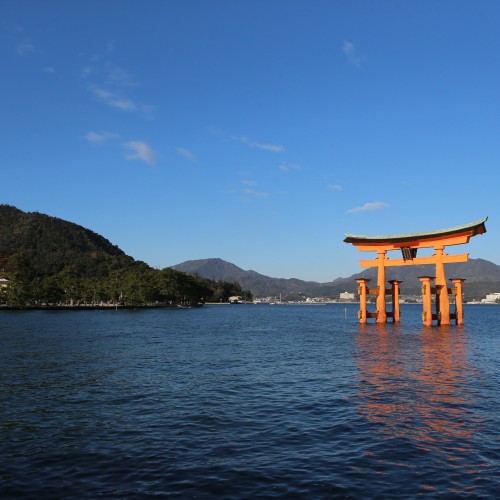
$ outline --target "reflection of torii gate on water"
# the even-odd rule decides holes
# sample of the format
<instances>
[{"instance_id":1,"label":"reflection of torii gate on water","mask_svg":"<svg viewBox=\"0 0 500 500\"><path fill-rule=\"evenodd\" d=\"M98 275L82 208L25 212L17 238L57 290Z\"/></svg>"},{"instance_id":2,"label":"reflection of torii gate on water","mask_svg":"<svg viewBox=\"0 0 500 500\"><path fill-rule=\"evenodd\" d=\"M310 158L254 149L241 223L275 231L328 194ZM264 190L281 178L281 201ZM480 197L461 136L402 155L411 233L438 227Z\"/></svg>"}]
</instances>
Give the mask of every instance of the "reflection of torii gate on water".
<instances>
[{"instance_id":1,"label":"reflection of torii gate on water","mask_svg":"<svg viewBox=\"0 0 500 500\"><path fill-rule=\"evenodd\" d=\"M400 321L399 300L399 285L402 281L390 280L391 288L385 289L386 273L386 266L399 266L435 264L435 276L425 276L419 277L422 283L423 305L422 321L424 325L432 325L433 318L441 325L449 325L451 319L455 319L457 324L463 324L462 297L462 278L451 278L454 288L447 287L444 269L444 264L464 262L468 262L468 254L448 255L444 252L446 246L464 244L469 242L470 237L486 232L486 218L463 226L420 233L383 236L368 236L347 234L344 242L353 244L359 251L377 252L377 257L373 260L360 260L360 266L364 268L371 267L378 267L377 288L368 288L369 279L364 278L356 280L359 285L358 292L360 296L360 309L359 313L360 323L366 323L368 318L375 318L377 323L385 323L390 316L396 324ZM376 312L367 312L367 298L369 294L376 295ZM431 257L416 257L418 248L434 248L435 252ZM403 259L389 259L385 254L391 250L401 250ZM455 295L455 312L450 314L450 305L449 294ZM392 312L386 310L386 295L392 295ZM436 312L432 314L432 297L434 293ZM435 278L435 288L431 284Z\"/></svg>"}]
</instances>

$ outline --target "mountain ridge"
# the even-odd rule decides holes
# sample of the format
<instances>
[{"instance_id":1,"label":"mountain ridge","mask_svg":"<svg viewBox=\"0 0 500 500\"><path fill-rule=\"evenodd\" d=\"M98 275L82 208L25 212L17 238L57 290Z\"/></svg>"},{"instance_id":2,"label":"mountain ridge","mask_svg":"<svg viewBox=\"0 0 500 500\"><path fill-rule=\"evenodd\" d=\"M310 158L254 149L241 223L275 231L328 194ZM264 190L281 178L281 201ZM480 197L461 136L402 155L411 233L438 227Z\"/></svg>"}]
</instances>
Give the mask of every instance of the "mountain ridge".
<instances>
[{"instance_id":1,"label":"mountain ridge","mask_svg":"<svg viewBox=\"0 0 500 500\"><path fill-rule=\"evenodd\" d=\"M214 280L221 279L228 281L238 281L242 288L250 290L254 296L261 297L283 294L311 296L324 296L337 297L340 292L354 292L358 289L355 280L361 277L365 277L376 282L377 272L376 268L371 268L346 278L339 277L332 281L322 283L291 278L273 278L259 273L253 270L245 270L231 263L219 258L206 258L208 259L188 260L170 267L176 270ZM464 286L464 294L467 299L481 298L487 294L500 290L500 266L485 259L470 259L467 263L451 264L446 265L446 274L448 278L457 277L466 279ZM417 276L433 274L433 266L427 265L387 268L387 280L394 279L402 280L401 291L402 295L420 295L421 284Z\"/></svg>"}]
</instances>

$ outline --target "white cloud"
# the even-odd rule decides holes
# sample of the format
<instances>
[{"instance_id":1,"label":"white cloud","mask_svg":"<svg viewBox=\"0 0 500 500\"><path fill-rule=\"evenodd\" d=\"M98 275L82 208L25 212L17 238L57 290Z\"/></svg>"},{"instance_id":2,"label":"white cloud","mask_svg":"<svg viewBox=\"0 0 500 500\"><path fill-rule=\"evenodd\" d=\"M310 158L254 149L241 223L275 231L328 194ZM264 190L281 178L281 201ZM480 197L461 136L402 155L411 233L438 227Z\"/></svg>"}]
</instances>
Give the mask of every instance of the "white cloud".
<instances>
[{"instance_id":1,"label":"white cloud","mask_svg":"<svg viewBox=\"0 0 500 500\"><path fill-rule=\"evenodd\" d=\"M130 89L139 85L139 83L133 74L111 62L105 60L101 55L97 54L89 59L88 63L81 68L80 73L81 78L88 80L88 90L98 102L115 109L130 113L140 113L149 118L153 115L154 107L134 99L129 96Z\"/></svg>"},{"instance_id":2,"label":"white cloud","mask_svg":"<svg viewBox=\"0 0 500 500\"><path fill-rule=\"evenodd\" d=\"M358 68L361 68L361 64L365 59L361 56L360 56L355 45L351 42L347 41L343 41L342 50L349 62Z\"/></svg>"},{"instance_id":3,"label":"white cloud","mask_svg":"<svg viewBox=\"0 0 500 500\"><path fill-rule=\"evenodd\" d=\"M91 76L94 72L94 69L90 66L84 66L80 71L80 76L83 78L87 78Z\"/></svg>"},{"instance_id":4,"label":"white cloud","mask_svg":"<svg viewBox=\"0 0 500 500\"><path fill-rule=\"evenodd\" d=\"M117 66L109 65L106 69L107 74L106 79L106 83L114 85L120 87L134 87L138 85L134 75Z\"/></svg>"},{"instance_id":5,"label":"white cloud","mask_svg":"<svg viewBox=\"0 0 500 500\"><path fill-rule=\"evenodd\" d=\"M129 98L123 97L117 94L97 86L93 85L89 87L90 90L99 101L111 107L119 109L125 111L137 111L138 107L136 103Z\"/></svg>"},{"instance_id":6,"label":"white cloud","mask_svg":"<svg viewBox=\"0 0 500 500\"><path fill-rule=\"evenodd\" d=\"M23 40L17 43L16 50L17 54L22 56L33 53L36 53L37 51L35 47L28 38Z\"/></svg>"},{"instance_id":7,"label":"white cloud","mask_svg":"<svg viewBox=\"0 0 500 500\"><path fill-rule=\"evenodd\" d=\"M149 118L153 115L154 108L149 105L139 103L128 97L121 92L112 91L100 85L91 84L88 88L90 91L98 101L110 107L121 110L125 112L135 112L140 113ZM81 73L82 77L87 77L91 75L94 70L91 68L84 68ZM122 83L121 88L128 85L123 84ZM133 86L130 83L128 86Z\"/></svg>"},{"instance_id":8,"label":"white cloud","mask_svg":"<svg viewBox=\"0 0 500 500\"><path fill-rule=\"evenodd\" d=\"M275 153L279 153L284 151L284 147L281 145L265 144L253 142L250 146L263 150Z\"/></svg>"},{"instance_id":9,"label":"white cloud","mask_svg":"<svg viewBox=\"0 0 500 500\"><path fill-rule=\"evenodd\" d=\"M257 184L257 182L252 180L245 179L241 181L242 183L243 184L247 186L256 186Z\"/></svg>"},{"instance_id":10,"label":"white cloud","mask_svg":"<svg viewBox=\"0 0 500 500\"><path fill-rule=\"evenodd\" d=\"M89 131L85 136L86 141L94 146L98 146L107 145L116 146L120 145L129 151L124 157L128 160L141 160L151 165L155 163L155 154L151 147L146 143L142 141L130 140L132 141L122 142L121 136L117 133L106 131L97 132Z\"/></svg>"},{"instance_id":11,"label":"white cloud","mask_svg":"<svg viewBox=\"0 0 500 500\"><path fill-rule=\"evenodd\" d=\"M261 191L257 189L258 182L250 179L242 179L241 181L242 187L236 189L232 188L225 191L226 194L231 194L240 195L240 200L246 202L253 200L267 198L270 194L267 192Z\"/></svg>"},{"instance_id":12,"label":"white cloud","mask_svg":"<svg viewBox=\"0 0 500 500\"><path fill-rule=\"evenodd\" d=\"M198 161L197 160L197 157L192 152L187 149L179 147L176 149L179 154L185 158L194 162Z\"/></svg>"},{"instance_id":13,"label":"white cloud","mask_svg":"<svg viewBox=\"0 0 500 500\"><path fill-rule=\"evenodd\" d=\"M55 73L55 69L51 66L47 66L43 68L44 72L48 73L49 74L53 74Z\"/></svg>"},{"instance_id":14,"label":"white cloud","mask_svg":"<svg viewBox=\"0 0 500 500\"><path fill-rule=\"evenodd\" d=\"M266 151L274 153L281 153L286 149L282 145L278 145L262 143L252 141L245 136L236 137L232 136L231 139L248 145L253 148L257 148Z\"/></svg>"},{"instance_id":15,"label":"white cloud","mask_svg":"<svg viewBox=\"0 0 500 500\"><path fill-rule=\"evenodd\" d=\"M338 184L329 184L328 183L327 188L331 190L338 191L342 189L342 186Z\"/></svg>"},{"instance_id":16,"label":"white cloud","mask_svg":"<svg viewBox=\"0 0 500 500\"><path fill-rule=\"evenodd\" d=\"M105 137L101 134L92 131L87 133L85 137L88 142L95 144L99 144L105 142Z\"/></svg>"},{"instance_id":17,"label":"white cloud","mask_svg":"<svg viewBox=\"0 0 500 500\"><path fill-rule=\"evenodd\" d=\"M125 148L132 151L132 153L126 155L125 158L129 160L140 160L144 161L149 164L153 164L155 161L155 155L153 151L149 145L144 142L140 141L129 141L123 144Z\"/></svg>"},{"instance_id":18,"label":"white cloud","mask_svg":"<svg viewBox=\"0 0 500 500\"><path fill-rule=\"evenodd\" d=\"M289 163L285 162L282 162L279 167L281 171L286 172L292 170L301 170L302 168L302 166L298 164Z\"/></svg>"},{"instance_id":19,"label":"white cloud","mask_svg":"<svg viewBox=\"0 0 500 500\"><path fill-rule=\"evenodd\" d=\"M116 140L121 139L119 135L111 132L103 131L99 133L91 131L85 135L85 139L90 143L95 144L102 144L110 140Z\"/></svg>"},{"instance_id":20,"label":"white cloud","mask_svg":"<svg viewBox=\"0 0 500 500\"><path fill-rule=\"evenodd\" d=\"M384 209L389 207L388 203L382 202L377 201L375 202L368 202L366 203L362 206L353 208L348 210L347 213L358 213L376 211Z\"/></svg>"},{"instance_id":21,"label":"white cloud","mask_svg":"<svg viewBox=\"0 0 500 500\"><path fill-rule=\"evenodd\" d=\"M344 41L343 43L342 50L343 51L345 55L350 56L355 52L355 45L352 43L348 41Z\"/></svg>"},{"instance_id":22,"label":"white cloud","mask_svg":"<svg viewBox=\"0 0 500 500\"><path fill-rule=\"evenodd\" d=\"M265 198L269 196L269 193L264 192L260 192L255 190L251 188L244 188L243 191L244 194L249 196L253 198Z\"/></svg>"}]
</instances>

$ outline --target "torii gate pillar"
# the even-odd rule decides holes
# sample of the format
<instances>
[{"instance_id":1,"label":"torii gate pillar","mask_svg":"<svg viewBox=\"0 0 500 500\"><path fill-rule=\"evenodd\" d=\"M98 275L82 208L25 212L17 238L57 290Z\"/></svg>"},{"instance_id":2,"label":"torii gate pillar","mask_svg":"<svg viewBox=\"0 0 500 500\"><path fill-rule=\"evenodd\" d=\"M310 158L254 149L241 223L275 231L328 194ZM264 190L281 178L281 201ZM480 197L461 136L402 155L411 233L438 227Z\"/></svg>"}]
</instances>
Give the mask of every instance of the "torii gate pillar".
<instances>
[{"instance_id":1,"label":"torii gate pillar","mask_svg":"<svg viewBox=\"0 0 500 500\"><path fill-rule=\"evenodd\" d=\"M387 320L386 306L386 302L385 298L386 292L385 288L386 276L385 265L386 253L385 249L378 252L377 257L378 266L377 281L376 312L376 323L385 323Z\"/></svg>"},{"instance_id":2,"label":"torii gate pillar","mask_svg":"<svg viewBox=\"0 0 500 500\"><path fill-rule=\"evenodd\" d=\"M393 322L397 324L400 322L400 314L399 293L400 295L399 285L403 282L398 280L390 280L389 283L391 284L392 308L392 312Z\"/></svg>"},{"instance_id":3,"label":"torii gate pillar","mask_svg":"<svg viewBox=\"0 0 500 500\"><path fill-rule=\"evenodd\" d=\"M431 326L433 321L432 306L432 281L436 278L432 276L423 276L419 278L422 283L422 294L423 304L422 321L423 325L427 326Z\"/></svg>"},{"instance_id":4,"label":"torii gate pillar","mask_svg":"<svg viewBox=\"0 0 500 500\"><path fill-rule=\"evenodd\" d=\"M359 323L363 324L367 323L367 298L368 290L367 286L370 280L370 279L361 278L356 280L358 284L358 292L360 299L360 309L358 313Z\"/></svg>"},{"instance_id":5,"label":"torii gate pillar","mask_svg":"<svg viewBox=\"0 0 500 500\"><path fill-rule=\"evenodd\" d=\"M443 325L450 325L450 303L444 269L444 263L443 259L444 253L444 245L437 245L435 248L435 256L436 276L435 280L436 288L436 309L438 316L438 324Z\"/></svg>"},{"instance_id":6,"label":"torii gate pillar","mask_svg":"<svg viewBox=\"0 0 500 500\"><path fill-rule=\"evenodd\" d=\"M463 291L462 289L462 285L465 279L459 278L454 278L450 280L455 286L454 290L455 296L455 316L457 325L463 325L463 299L462 295Z\"/></svg>"}]
</instances>

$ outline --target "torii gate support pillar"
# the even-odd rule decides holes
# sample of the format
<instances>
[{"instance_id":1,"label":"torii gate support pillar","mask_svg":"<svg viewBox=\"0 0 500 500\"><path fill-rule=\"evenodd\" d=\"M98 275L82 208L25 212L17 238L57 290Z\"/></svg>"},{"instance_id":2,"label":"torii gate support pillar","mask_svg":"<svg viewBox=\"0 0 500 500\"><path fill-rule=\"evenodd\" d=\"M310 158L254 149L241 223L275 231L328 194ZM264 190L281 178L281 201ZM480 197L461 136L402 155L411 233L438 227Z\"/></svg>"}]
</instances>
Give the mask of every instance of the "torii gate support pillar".
<instances>
[{"instance_id":1,"label":"torii gate support pillar","mask_svg":"<svg viewBox=\"0 0 500 500\"><path fill-rule=\"evenodd\" d=\"M386 302L385 298L386 292L385 284L386 280L386 267L385 269L386 251L384 250L379 250L377 253L377 261L378 265L377 284L376 307L377 316L376 314L376 323L387 323Z\"/></svg>"},{"instance_id":2,"label":"torii gate support pillar","mask_svg":"<svg viewBox=\"0 0 500 500\"><path fill-rule=\"evenodd\" d=\"M455 309L456 325L463 325L464 322L463 317L463 291L462 286L465 279L459 278L453 278L449 280L455 285L453 291L455 295Z\"/></svg>"},{"instance_id":3,"label":"torii gate support pillar","mask_svg":"<svg viewBox=\"0 0 500 500\"><path fill-rule=\"evenodd\" d=\"M432 281L436 278L431 276L423 276L419 278L422 283L423 308L422 317L422 321L423 325L428 326L432 326L433 317L432 310Z\"/></svg>"},{"instance_id":4,"label":"torii gate support pillar","mask_svg":"<svg viewBox=\"0 0 500 500\"><path fill-rule=\"evenodd\" d=\"M358 313L359 321L360 324L364 324L367 323L367 303L368 285L370 279L361 278L363 279L357 279L356 281L359 285L358 289L358 293L360 298L360 309Z\"/></svg>"},{"instance_id":5,"label":"torii gate support pillar","mask_svg":"<svg viewBox=\"0 0 500 500\"><path fill-rule=\"evenodd\" d=\"M389 282L391 285L392 307L392 311L393 323L400 323L400 312L399 293L400 295L399 285L403 282L398 280L390 280Z\"/></svg>"},{"instance_id":6,"label":"torii gate support pillar","mask_svg":"<svg viewBox=\"0 0 500 500\"><path fill-rule=\"evenodd\" d=\"M435 261L436 271L436 311L438 319L438 325L450 325L450 303L444 268L444 246L435 246L435 255L436 263Z\"/></svg>"}]
</instances>

